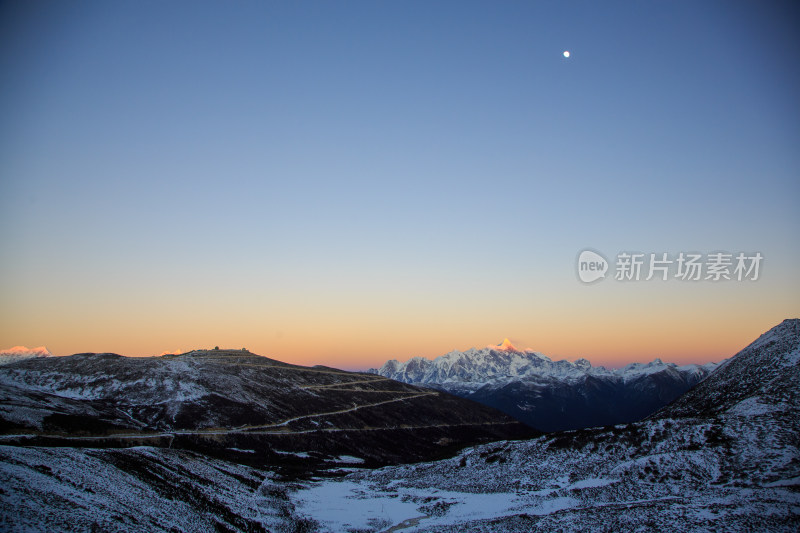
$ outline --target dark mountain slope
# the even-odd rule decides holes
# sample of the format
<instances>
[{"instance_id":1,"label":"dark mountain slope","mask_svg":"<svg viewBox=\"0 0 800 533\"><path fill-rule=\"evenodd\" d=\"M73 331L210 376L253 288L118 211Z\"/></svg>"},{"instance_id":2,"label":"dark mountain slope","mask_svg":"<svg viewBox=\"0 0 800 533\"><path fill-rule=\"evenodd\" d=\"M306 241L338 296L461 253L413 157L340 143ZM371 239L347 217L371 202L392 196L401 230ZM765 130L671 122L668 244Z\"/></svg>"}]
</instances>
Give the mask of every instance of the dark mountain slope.
<instances>
[{"instance_id":1,"label":"dark mountain slope","mask_svg":"<svg viewBox=\"0 0 800 533\"><path fill-rule=\"evenodd\" d=\"M352 373L321 367L301 367L238 351L203 351L177 356L150 358L129 358L111 354L80 354L67 357L30 359L0 367L0 414L5 442L54 445L127 446L135 444L180 447L263 464L292 461L284 452L315 452L321 457L351 454L374 464L426 459L474 442L534 435L531 429L492 409L444 393L408 385L374 375Z\"/></svg>"}]
</instances>

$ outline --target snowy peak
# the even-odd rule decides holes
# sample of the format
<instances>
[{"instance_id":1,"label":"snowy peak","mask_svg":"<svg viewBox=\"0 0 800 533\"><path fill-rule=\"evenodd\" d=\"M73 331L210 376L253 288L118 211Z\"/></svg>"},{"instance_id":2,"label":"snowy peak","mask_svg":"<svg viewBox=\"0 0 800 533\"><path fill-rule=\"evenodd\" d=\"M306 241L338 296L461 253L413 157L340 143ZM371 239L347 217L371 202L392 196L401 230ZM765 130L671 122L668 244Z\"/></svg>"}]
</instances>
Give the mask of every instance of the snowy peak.
<instances>
[{"instance_id":1,"label":"snowy peak","mask_svg":"<svg viewBox=\"0 0 800 533\"><path fill-rule=\"evenodd\" d=\"M521 351L516 348L506 339L503 343L480 349L473 348L464 352L454 351L431 360L425 358L415 357L404 363L396 363L396 373L382 375L411 383L441 384L448 383L463 383L475 388L487 383L500 383L543 372L547 373L554 364L549 358L532 351Z\"/></svg>"},{"instance_id":2,"label":"snowy peak","mask_svg":"<svg viewBox=\"0 0 800 533\"><path fill-rule=\"evenodd\" d=\"M44 346L33 348L28 348L24 346L16 346L4 350L0 350L0 355L5 356L5 355L28 356L50 356L52 355L48 349Z\"/></svg>"},{"instance_id":3,"label":"snowy peak","mask_svg":"<svg viewBox=\"0 0 800 533\"><path fill-rule=\"evenodd\" d=\"M520 352L513 345L509 339L505 338L502 343L495 346L489 346L489 348L493 348L498 350L516 352Z\"/></svg>"},{"instance_id":4,"label":"snowy peak","mask_svg":"<svg viewBox=\"0 0 800 533\"><path fill-rule=\"evenodd\" d=\"M497 388L516 382L545 384L582 382L589 377L615 383L633 382L655 374L665 373L671 375L673 380L685 381L685 377L695 383L706 376L716 368L717 364L677 366L673 363L664 363L659 357L648 363L632 363L620 369L607 369L601 366L595 367L587 360L582 358L572 362L565 360L554 361L543 354L530 350L522 351L513 346L509 339L505 339L501 344L488 346L482 349L472 348L463 352L453 351L432 360L422 357L415 357L405 362L394 360L387 361L380 369L370 369L369 372L407 383L435 386L460 394L487 386Z\"/></svg>"},{"instance_id":5,"label":"snowy peak","mask_svg":"<svg viewBox=\"0 0 800 533\"><path fill-rule=\"evenodd\" d=\"M16 346L4 350L0 350L0 365L10 364L18 361L35 357L48 357L52 356L49 350L44 346L33 348L28 348L24 346Z\"/></svg>"},{"instance_id":6,"label":"snowy peak","mask_svg":"<svg viewBox=\"0 0 800 533\"><path fill-rule=\"evenodd\" d=\"M378 370L367 371L402 382L435 388L497 408L532 427L547 431L616 424L640 419L653 413L674 400L708 376L718 367L719 363L680 366L657 359L647 363L632 363L620 369L609 369L591 364L587 359L581 358L574 361L560 360L555 361L540 353L530 350L519 351L507 338L502 344L451 352L431 360L417 356L405 362L389 360Z\"/></svg>"}]
</instances>

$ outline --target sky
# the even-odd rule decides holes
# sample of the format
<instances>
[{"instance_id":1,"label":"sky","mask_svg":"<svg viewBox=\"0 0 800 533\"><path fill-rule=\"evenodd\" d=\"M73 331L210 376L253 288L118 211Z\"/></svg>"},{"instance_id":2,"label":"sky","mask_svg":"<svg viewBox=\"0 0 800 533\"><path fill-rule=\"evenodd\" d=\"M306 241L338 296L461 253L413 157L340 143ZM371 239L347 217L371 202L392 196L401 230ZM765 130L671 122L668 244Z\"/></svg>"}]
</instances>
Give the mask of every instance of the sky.
<instances>
[{"instance_id":1,"label":"sky","mask_svg":"<svg viewBox=\"0 0 800 533\"><path fill-rule=\"evenodd\" d=\"M92 351L140 356L215 346L241 348L288 362L356 369L510 340L553 357L616 366L660 357L666 361L703 363L729 357L783 319L800 316L800 149L800 9L791 2L688 1L564 2L398 2L126 2L33 0L0 4L0 347L45 345L55 355ZM758 279L731 280L615 279L618 253L649 253L762 254ZM606 277L590 284L579 281L576 258L584 248L599 252L611 263Z\"/></svg>"}]
</instances>

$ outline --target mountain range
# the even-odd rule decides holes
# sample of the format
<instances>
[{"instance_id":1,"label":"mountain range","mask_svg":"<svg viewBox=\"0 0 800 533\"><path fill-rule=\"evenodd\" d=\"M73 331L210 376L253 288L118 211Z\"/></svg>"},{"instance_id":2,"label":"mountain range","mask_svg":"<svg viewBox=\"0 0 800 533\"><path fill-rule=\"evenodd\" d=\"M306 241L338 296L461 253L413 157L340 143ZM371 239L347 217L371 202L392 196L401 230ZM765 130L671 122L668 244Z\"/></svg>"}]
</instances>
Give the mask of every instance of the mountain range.
<instances>
[{"instance_id":1,"label":"mountain range","mask_svg":"<svg viewBox=\"0 0 800 533\"><path fill-rule=\"evenodd\" d=\"M172 531L369 532L388 531L445 532L648 531L797 531L800 517L800 319L790 319L771 329L717 368L707 378L674 401L638 422L556 432L515 440L502 439L449 451L448 457L419 463L420 454L379 468L369 468L367 446L406 447L402 439L426 439L415 434L423 419L446 420L448 409L475 408L480 417L467 420L469 431L506 424L498 413L442 393L365 374L353 374L320 367L297 367L238 353L200 352L145 362L147 371L126 376L121 369L137 367L124 363L111 374L106 370L127 357L87 355L65 358L64 368L29 359L3 368L3 418L18 425L13 432L6 428L0 449L0 523L7 531ZM335 422L329 433L343 436L338 448L325 444L324 433L313 431L289 449L276 440L250 441L250 448L226 455L213 451L241 444L216 431L215 424L233 424L229 429L246 432L253 427L236 425L234 413L220 414L217 402L197 403L203 389L235 402L262 388L250 380L263 380L270 399L300 413L284 422L289 434L323 421ZM94 428L49 430L46 413L76 414L68 400L100 401L81 409L98 409L109 423L121 423L127 411L140 427L138 437L129 427L105 442ZM156 390L147 402L182 389L192 409L205 409L179 422L164 414L148 418L150 411L130 409L126 404L151 388ZM326 401L330 393L338 411L361 416L372 410L393 420L375 429L390 438L370 442L371 427L359 427L355 418L338 419ZM336 469L317 470L314 477L284 475L281 462L305 457L324 457ZM181 431L207 430L205 448L180 442ZM389 390L380 400L352 406L352 402ZM153 428L162 428L164 440L146 440ZM246 456L263 454L261 461L247 461ZM179 406L166 406L167 413L182 412ZM466 412L455 412L453 418L470 418ZM449 439L439 432L437 447ZM271 416L267 408L254 419ZM80 370L97 360L94 370Z\"/></svg>"},{"instance_id":2,"label":"mountain range","mask_svg":"<svg viewBox=\"0 0 800 533\"><path fill-rule=\"evenodd\" d=\"M717 363L679 366L656 359L648 364L633 363L619 369L608 369L601 366L595 367L586 359L554 361L539 352L516 349L507 338L502 344L485 348L451 352L431 360L417 356L403 363L396 360L387 361L380 369L372 369L368 372L406 383L435 388L496 408L533 427L546 431L551 431L617 424L638 420L665 406L705 378L717 367Z\"/></svg>"}]
</instances>

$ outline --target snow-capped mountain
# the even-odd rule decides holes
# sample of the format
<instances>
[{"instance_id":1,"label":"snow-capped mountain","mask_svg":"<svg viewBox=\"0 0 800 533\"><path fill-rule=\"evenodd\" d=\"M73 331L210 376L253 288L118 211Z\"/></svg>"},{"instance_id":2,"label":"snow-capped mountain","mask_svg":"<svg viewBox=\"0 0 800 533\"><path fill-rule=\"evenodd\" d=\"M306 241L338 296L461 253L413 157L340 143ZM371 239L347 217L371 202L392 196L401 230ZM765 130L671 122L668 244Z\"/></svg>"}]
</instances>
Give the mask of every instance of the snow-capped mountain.
<instances>
[{"instance_id":1,"label":"snow-capped mountain","mask_svg":"<svg viewBox=\"0 0 800 533\"><path fill-rule=\"evenodd\" d=\"M675 399L703 379L717 367L717 363L679 366L656 359L648 363L633 363L619 369L592 366L587 359L554 361L539 352L517 349L506 339L501 344L480 349L473 348L463 352L454 351L431 360L421 357L415 357L403 363L396 360L387 361L380 369L370 369L369 372L407 383L427 386L450 392L499 409L536 428L548 431L630 422L646 416Z\"/></svg>"},{"instance_id":2,"label":"snow-capped mountain","mask_svg":"<svg viewBox=\"0 0 800 533\"><path fill-rule=\"evenodd\" d=\"M612 377L626 382L666 370L705 376L715 368L717 364L678 366L672 363L664 363L658 358L649 363L633 363L619 369L607 369L601 366L595 367L587 360L582 358L572 362L565 360L554 361L539 352L517 349L506 339L500 344L480 349L472 348L466 351L453 351L432 360L422 357L415 357L403 363L396 360L387 361L380 369L371 369L367 371L407 383L434 384L452 390L476 390L487 385L497 387L516 381L545 381L554 380L568 382L580 380L587 376L602 377Z\"/></svg>"},{"instance_id":3,"label":"snow-capped mountain","mask_svg":"<svg viewBox=\"0 0 800 533\"><path fill-rule=\"evenodd\" d=\"M24 346L16 346L4 350L0 350L0 365L3 365L30 358L37 357L51 357L52 355L46 347L42 346L35 348L28 348Z\"/></svg>"}]
</instances>

